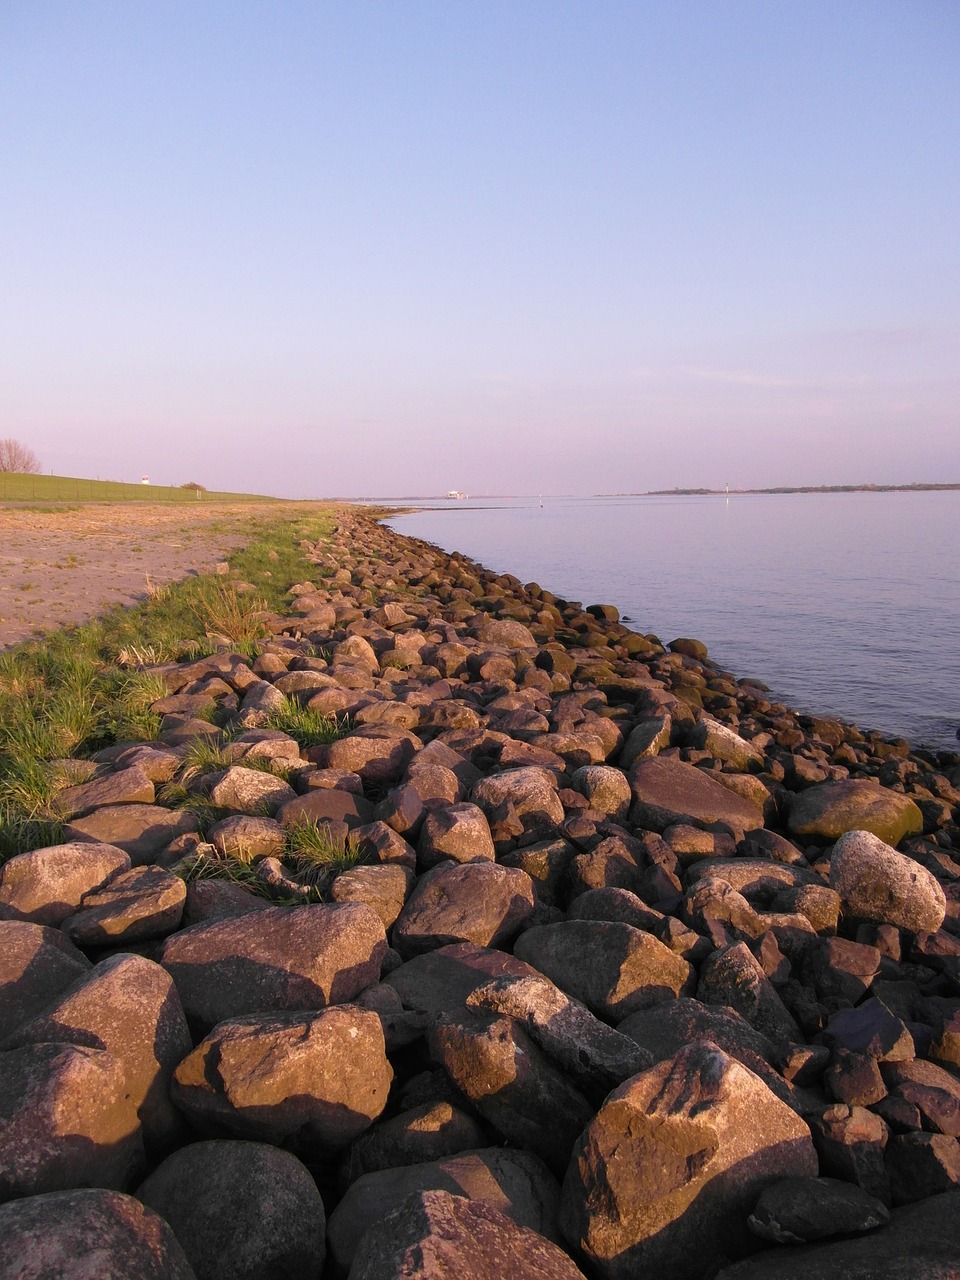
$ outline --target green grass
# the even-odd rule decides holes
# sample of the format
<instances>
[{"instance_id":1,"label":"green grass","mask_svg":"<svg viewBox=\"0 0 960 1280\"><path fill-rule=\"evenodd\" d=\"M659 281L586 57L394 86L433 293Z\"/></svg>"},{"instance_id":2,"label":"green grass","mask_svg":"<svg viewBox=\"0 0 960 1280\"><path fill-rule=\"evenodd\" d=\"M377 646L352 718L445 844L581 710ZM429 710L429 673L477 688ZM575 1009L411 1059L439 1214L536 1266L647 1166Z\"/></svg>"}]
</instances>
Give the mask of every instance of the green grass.
<instances>
[{"instance_id":1,"label":"green grass","mask_svg":"<svg viewBox=\"0 0 960 1280\"><path fill-rule=\"evenodd\" d=\"M345 735L349 730L348 719L327 715L289 700L287 704L270 713L268 720L268 726L284 733L295 740L302 749L329 743Z\"/></svg>"},{"instance_id":2,"label":"green grass","mask_svg":"<svg viewBox=\"0 0 960 1280\"><path fill-rule=\"evenodd\" d=\"M287 833L287 848L281 859L294 873L302 883L314 886L321 891L340 873L357 865L363 861L363 856L356 842L349 838L345 840L332 837L326 825L304 820L292 826Z\"/></svg>"},{"instance_id":3,"label":"green grass","mask_svg":"<svg viewBox=\"0 0 960 1280\"><path fill-rule=\"evenodd\" d=\"M167 693L166 686L156 674L138 669L137 663L185 660L213 650L206 631L211 624L210 601L237 609L237 630L228 640L239 648L248 637L246 612L282 611L289 602L287 587L306 577L319 578L322 571L304 558L296 543L303 538L314 542L328 535L334 516L315 509L295 519L249 521L247 546L230 558L232 573L253 584L253 592L238 592L230 580L207 574L170 584L162 593L130 609L117 608L90 623L60 631L0 654L0 812L3 816L3 848L39 847L56 820L51 805L64 781L50 765L55 759L87 755L116 741L151 741L159 730L159 719L149 706ZM333 731L309 724L313 733ZM264 767L250 760L248 767Z\"/></svg>"},{"instance_id":4,"label":"green grass","mask_svg":"<svg viewBox=\"0 0 960 1280\"><path fill-rule=\"evenodd\" d=\"M241 592L235 583L220 576L198 580L195 590L198 620L207 635L226 638L240 651L249 656L255 656L259 643L270 634L266 623L268 612L266 600L251 593Z\"/></svg>"},{"instance_id":5,"label":"green grass","mask_svg":"<svg viewBox=\"0 0 960 1280\"><path fill-rule=\"evenodd\" d=\"M195 505L213 502L260 502L277 500L266 495L246 494L221 491L203 491L199 498L194 490L173 486L150 485L69 477L0 472L0 501L25 502L146 502L179 503Z\"/></svg>"}]
</instances>

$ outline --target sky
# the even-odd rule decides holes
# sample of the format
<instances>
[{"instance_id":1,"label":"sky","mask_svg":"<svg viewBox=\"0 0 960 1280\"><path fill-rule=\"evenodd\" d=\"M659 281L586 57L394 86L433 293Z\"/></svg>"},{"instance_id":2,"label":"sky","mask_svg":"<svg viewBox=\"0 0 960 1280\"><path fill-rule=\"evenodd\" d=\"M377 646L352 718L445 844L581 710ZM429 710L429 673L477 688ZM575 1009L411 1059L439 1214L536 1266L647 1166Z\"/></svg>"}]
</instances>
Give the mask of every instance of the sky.
<instances>
[{"instance_id":1,"label":"sky","mask_svg":"<svg viewBox=\"0 0 960 1280\"><path fill-rule=\"evenodd\" d=\"M504 493L591 494L683 487L960 481L960 5L954 0L277 0L0 0L0 434L31 446L47 472L305 497Z\"/></svg>"}]
</instances>

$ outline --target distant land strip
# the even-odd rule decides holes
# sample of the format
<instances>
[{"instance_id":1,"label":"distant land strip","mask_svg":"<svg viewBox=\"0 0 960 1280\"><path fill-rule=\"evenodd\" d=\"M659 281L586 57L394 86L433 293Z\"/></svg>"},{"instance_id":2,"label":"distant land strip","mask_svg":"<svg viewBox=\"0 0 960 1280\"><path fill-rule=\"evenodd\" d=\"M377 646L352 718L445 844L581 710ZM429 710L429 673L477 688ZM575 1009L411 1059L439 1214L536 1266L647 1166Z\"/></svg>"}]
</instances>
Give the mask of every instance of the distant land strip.
<instances>
[{"instance_id":1,"label":"distant land strip","mask_svg":"<svg viewBox=\"0 0 960 1280\"><path fill-rule=\"evenodd\" d=\"M805 486L783 486L764 488L677 488L648 491L642 494L616 495L611 496L715 495L728 493L739 494L795 494L818 493L942 491L960 490L960 483L912 483L908 484L861 484Z\"/></svg>"}]
</instances>

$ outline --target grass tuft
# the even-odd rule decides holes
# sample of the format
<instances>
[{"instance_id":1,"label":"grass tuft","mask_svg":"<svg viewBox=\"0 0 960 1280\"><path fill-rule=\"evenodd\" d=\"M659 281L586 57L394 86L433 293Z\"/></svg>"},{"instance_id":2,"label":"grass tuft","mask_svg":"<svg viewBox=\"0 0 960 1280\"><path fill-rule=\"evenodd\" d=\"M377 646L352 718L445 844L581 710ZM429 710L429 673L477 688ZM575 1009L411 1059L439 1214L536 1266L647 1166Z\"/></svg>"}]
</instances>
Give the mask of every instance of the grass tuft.
<instances>
[{"instance_id":1,"label":"grass tuft","mask_svg":"<svg viewBox=\"0 0 960 1280\"><path fill-rule=\"evenodd\" d=\"M288 699L287 703L270 713L267 723L269 727L285 733L296 741L302 749L333 742L349 733L350 725L347 717L337 718Z\"/></svg>"},{"instance_id":2,"label":"grass tuft","mask_svg":"<svg viewBox=\"0 0 960 1280\"><path fill-rule=\"evenodd\" d=\"M324 889L342 872L358 865L364 861L364 856L355 840L350 837L343 839L332 836L327 825L303 819L291 827L287 834L287 849L281 859L302 883Z\"/></svg>"},{"instance_id":3,"label":"grass tuft","mask_svg":"<svg viewBox=\"0 0 960 1280\"><path fill-rule=\"evenodd\" d=\"M200 582L196 589L196 603L198 620L208 635L222 636L247 655L255 654L259 643L269 635L266 619L268 612L266 599L239 591L236 584L219 577L210 577Z\"/></svg>"}]
</instances>

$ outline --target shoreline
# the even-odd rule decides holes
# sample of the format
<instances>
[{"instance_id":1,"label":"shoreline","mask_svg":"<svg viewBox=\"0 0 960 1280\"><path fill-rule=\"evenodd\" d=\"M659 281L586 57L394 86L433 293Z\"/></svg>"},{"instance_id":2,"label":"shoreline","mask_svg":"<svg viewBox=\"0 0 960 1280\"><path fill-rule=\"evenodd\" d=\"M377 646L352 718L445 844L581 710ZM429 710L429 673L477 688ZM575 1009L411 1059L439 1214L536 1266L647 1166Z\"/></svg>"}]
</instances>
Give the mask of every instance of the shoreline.
<instances>
[{"instance_id":1,"label":"shoreline","mask_svg":"<svg viewBox=\"0 0 960 1280\"><path fill-rule=\"evenodd\" d=\"M293 1207L245 1241L252 1270L295 1241L313 1280L332 1280L378 1252L427 1248L438 1235L482 1261L509 1253L519 1274L621 1280L621 1258L689 1280L770 1280L845 1248L857 1260L917 1257L917 1240L953 1259L960 1161L953 1117L960 1099L960 755L920 751L828 718L800 716L715 665L701 641L680 637L666 646L623 625L613 606L569 601L342 508L335 534L307 549L317 573L297 585L256 658L229 651L152 669L166 686L159 739L105 748L60 799L67 844L14 856L0 871L0 955L33 946L0 1052L24 1058L10 1113L18 1117L0 1225L27 1221L42 1194L48 1239L95 1210L108 1224L137 1209L194 1264L227 1248L240 1189L284 1187ZM206 825L163 785L181 776L193 742L221 740L200 705L216 704L232 733L190 784L217 806ZM305 821L352 861L331 866L319 903L287 842ZM44 1106L34 1080L75 1106L83 1153L23 1120ZM800 1256L746 1220L798 1221L816 1242L856 1193L843 1244L811 1243ZM333 740L308 746L269 724L276 710L296 706L342 720ZM70 1053L102 1082L51 1075ZM109 1124L132 1097L135 1113L120 1145ZM788 1174L797 1178L773 1208L764 1198ZM676 1149L702 1154L676 1164Z\"/></svg>"}]
</instances>

